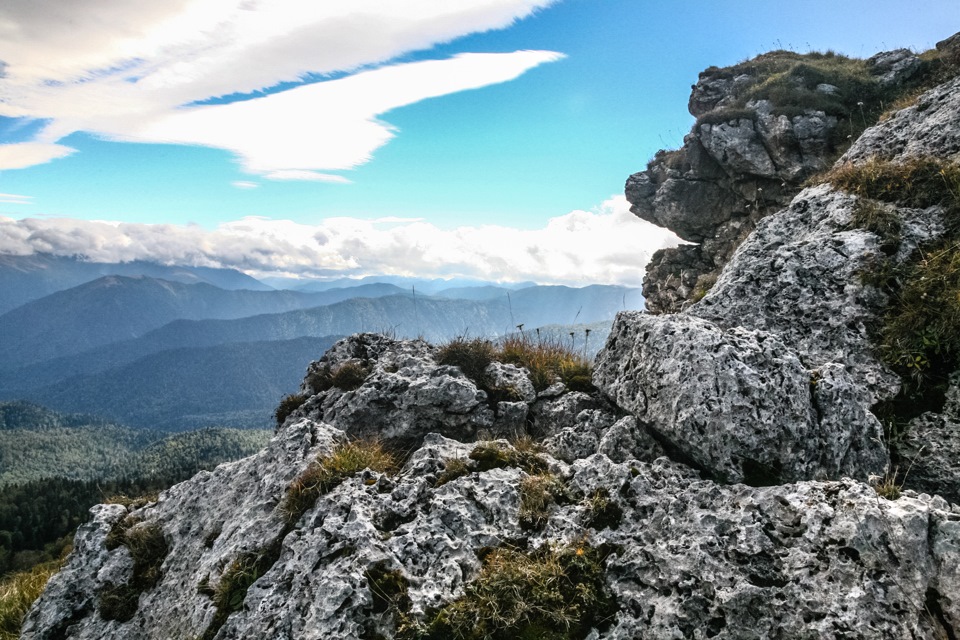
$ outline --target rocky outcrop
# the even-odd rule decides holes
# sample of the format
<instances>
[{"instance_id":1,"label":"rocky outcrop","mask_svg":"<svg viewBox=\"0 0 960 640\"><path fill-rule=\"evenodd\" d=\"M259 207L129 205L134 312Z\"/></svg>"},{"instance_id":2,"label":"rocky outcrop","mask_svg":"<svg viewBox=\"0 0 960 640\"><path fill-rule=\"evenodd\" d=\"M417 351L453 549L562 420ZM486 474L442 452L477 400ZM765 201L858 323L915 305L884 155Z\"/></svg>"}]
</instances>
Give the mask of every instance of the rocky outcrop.
<instances>
[{"instance_id":1,"label":"rocky outcrop","mask_svg":"<svg viewBox=\"0 0 960 640\"><path fill-rule=\"evenodd\" d=\"M129 513L120 505L97 507L94 520L78 532L75 552L33 609L23 630L23 638L125 639L214 638L364 638L396 636L399 616L427 625L440 608L468 592L491 548L522 544L533 548L569 544L610 549L605 561L605 581L617 611L589 637L614 639L695 637L746 638L838 637L873 638L931 637L960 626L960 514L941 499L913 495L894 502L878 499L871 488L855 482L803 483L767 488L716 485L665 459L651 463L629 460L618 463L599 453L569 464L543 457L572 499L553 508L539 531L521 526L522 483L530 474L514 466L473 472L439 485L437 480L451 459L467 458L475 445L429 435L396 477L370 472L359 473L325 494L289 528L279 507L290 480L318 456L329 452L343 433L328 425L303 419L286 425L261 454L198 476L161 495L159 502ZM128 548L108 549L109 532L126 518L160 529L168 547L156 585L138 594L129 620L104 620L103 595L114 583L132 579ZM247 581L230 614L218 620L214 594L233 583L237 558L270 556ZM613 517L597 522L586 496L606 495L616 506Z\"/></svg>"},{"instance_id":2,"label":"rocky outcrop","mask_svg":"<svg viewBox=\"0 0 960 640\"><path fill-rule=\"evenodd\" d=\"M104 504L78 532L74 552L32 609L23 629L24 639L323 638L396 639L554 637L601 640L700 638L955 638L960 631L960 520L956 436L960 429L960 378L954 377L942 408L916 418L896 454L912 480L895 500L881 497L871 482L892 477L883 427L871 409L894 397L901 385L871 346L871 332L888 302L885 292L861 275L879 260L894 267L945 232L944 208L883 207L900 231L895 244L858 222L864 201L825 185L798 190L798 181L820 164L837 126L827 109L788 114L754 91L758 70L705 71L690 102L700 121L681 152L659 154L649 170L627 181L636 213L668 224L696 244L662 255L653 269L676 287L659 297L661 310L690 302L677 314L621 313L595 365L593 384L572 389L505 362L454 365L432 345L365 334L344 339L309 367L294 408L265 450L252 457L200 474L140 508ZM891 136L866 135L909 153L921 118L944 124L959 86L933 106L883 121ZM340 460L346 442L374 438L404 453L401 469ZM902 84L916 66L908 54L894 52L869 61L876 84ZM951 128L942 125L943 146L922 134L923 149L950 149ZM841 88L820 81L804 90L831 99ZM848 160L869 156L858 142ZM549 580L530 582L537 571L549 571Z\"/></svg>"},{"instance_id":3,"label":"rocky outcrop","mask_svg":"<svg viewBox=\"0 0 960 640\"><path fill-rule=\"evenodd\" d=\"M647 309L653 313L676 312L700 298L760 219L784 207L798 192L806 179L830 166L854 131L865 125L868 111L879 113L880 95L891 95L910 86L925 67L919 58L905 49L879 54L866 61L846 61L852 72L865 74L864 84L844 89L828 82L829 72L816 66L823 58L776 51L732 67L706 69L692 89L688 109L698 119L679 150L658 153L643 171L629 177L624 190L634 213L643 219L672 230L684 240L697 244L659 251L649 262L643 288ZM779 86L770 79L776 72L788 78Z\"/></svg>"},{"instance_id":4,"label":"rocky outcrop","mask_svg":"<svg viewBox=\"0 0 960 640\"><path fill-rule=\"evenodd\" d=\"M711 477L756 485L771 485L811 478L848 476L862 478L886 471L887 458L880 422L862 405L861 390L841 366L825 365L814 372L805 367L796 353L774 334L737 328L725 330L708 321L684 315L658 317L626 312L619 315L594 375L598 386L616 402L649 427Z\"/></svg>"}]
</instances>

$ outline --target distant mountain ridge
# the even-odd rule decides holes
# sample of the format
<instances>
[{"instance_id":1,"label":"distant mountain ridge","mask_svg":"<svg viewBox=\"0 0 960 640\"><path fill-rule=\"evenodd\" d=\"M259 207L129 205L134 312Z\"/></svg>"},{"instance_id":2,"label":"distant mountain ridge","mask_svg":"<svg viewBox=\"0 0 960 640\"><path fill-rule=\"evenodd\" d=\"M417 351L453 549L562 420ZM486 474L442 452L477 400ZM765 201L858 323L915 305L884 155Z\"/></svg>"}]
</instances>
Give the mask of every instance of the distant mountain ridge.
<instances>
[{"instance_id":1,"label":"distant mountain ridge","mask_svg":"<svg viewBox=\"0 0 960 640\"><path fill-rule=\"evenodd\" d=\"M362 332L379 332L402 337L421 337L438 344L458 336L496 337L540 326L609 323L617 311L643 306L639 289L610 286L532 286L515 289L493 285L439 288L451 281L435 281L437 296L421 294L419 286L403 289L392 283L372 282L314 292L283 290L226 290L205 282L185 283L146 276L109 275L51 294L0 315L0 399L28 399L57 409L98 414L142 428L189 429L214 425L267 428L279 398L297 388L301 371L339 336Z\"/></svg>"},{"instance_id":2,"label":"distant mountain ridge","mask_svg":"<svg viewBox=\"0 0 960 640\"><path fill-rule=\"evenodd\" d=\"M178 319L232 319L329 304L356 297L396 294L402 290L390 284L368 284L349 289L334 289L317 293L286 291L225 290L206 283L187 284L147 277L106 276L31 302L0 316L0 370L18 368L37 362L83 352L100 346L135 338Z\"/></svg>"},{"instance_id":3,"label":"distant mountain ridge","mask_svg":"<svg viewBox=\"0 0 960 640\"><path fill-rule=\"evenodd\" d=\"M0 314L53 293L74 287L107 275L134 276L146 276L189 284L204 282L228 290L244 289L266 291L271 287L237 270L205 267L169 266L143 261L135 261L124 263L96 263L73 257L56 256L48 254L35 254L27 256L7 255L0 254Z\"/></svg>"}]
</instances>

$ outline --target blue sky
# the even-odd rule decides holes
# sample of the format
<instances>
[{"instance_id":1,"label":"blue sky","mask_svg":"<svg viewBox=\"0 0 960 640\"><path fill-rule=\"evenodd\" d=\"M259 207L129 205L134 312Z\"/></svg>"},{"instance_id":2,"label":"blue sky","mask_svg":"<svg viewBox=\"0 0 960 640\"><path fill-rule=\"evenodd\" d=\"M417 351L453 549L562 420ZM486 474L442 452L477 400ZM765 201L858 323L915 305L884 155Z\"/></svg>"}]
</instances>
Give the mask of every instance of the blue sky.
<instances>
[{"instance_id":1,"label":"blue sky","mask_svg":"<svg viewBox=\"0 0 960 640\"><path fill-rule=\"evenodd\" d=\"M622 198L623 182L660 148L676 148L693 121L685 109L690 87L705 66L731 64L772 49L827 50L863 57L901 46L923 51L960 29L958 0L841 2L574 0L349 1L173 0L163 3L98 0L80 7L68 0L9 0L0 11L0 195L0 252L75 252L102 260L144 258L243 268L253 273L367 274L378 271L580 283L599 281L639 282L648 254L672 240L668 235L630 218Z\"/></svg>"}]
</instances>

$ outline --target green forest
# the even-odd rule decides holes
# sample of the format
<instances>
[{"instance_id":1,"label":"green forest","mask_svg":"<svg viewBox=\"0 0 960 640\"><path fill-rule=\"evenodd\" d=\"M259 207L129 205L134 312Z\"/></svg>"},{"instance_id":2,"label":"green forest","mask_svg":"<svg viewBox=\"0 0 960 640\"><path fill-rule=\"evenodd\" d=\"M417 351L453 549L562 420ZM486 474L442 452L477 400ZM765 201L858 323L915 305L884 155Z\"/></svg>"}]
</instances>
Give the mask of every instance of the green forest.
<instances>
[{"instance_id":1,"label":"green forest","mask_svg":"<svg viewBox=\"0 0 960 640\"><path fill-rule=\"evenodd\" d=\"M90 507L98 503L154 494L217 464L249 455L262 448L272 434L268 431L213 428L172 434L155 430L133 429L88 416L60 414L26 402L0 403L0 576L25 569L59 556L70 543L75 529L87 519Z\"/></svg>"}]
</instances>

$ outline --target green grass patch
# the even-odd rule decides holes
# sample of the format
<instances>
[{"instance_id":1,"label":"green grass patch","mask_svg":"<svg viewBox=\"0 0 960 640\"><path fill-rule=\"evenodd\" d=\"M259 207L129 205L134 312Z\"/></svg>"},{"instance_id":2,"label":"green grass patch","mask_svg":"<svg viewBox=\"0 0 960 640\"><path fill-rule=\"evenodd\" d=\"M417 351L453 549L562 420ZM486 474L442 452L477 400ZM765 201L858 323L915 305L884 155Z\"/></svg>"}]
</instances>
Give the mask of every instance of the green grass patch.
<instances>
[{"instance_id":1,"label":"green grass patch","mask_svg":"<svg viewBox=\"0 0 960 640\"><path fill-rule=\"evenodd\" d=\"M116 523L106 537L105 545L109 551L123 546L127 548L133 560L133 574L129 583L109 585L98 596L98 611L105 620L116 620L122 622L132 619L137 610L139 597L142 593L156 586L162 576L161 568L169 550L160 524L143 521L133 516L127 516Z\"/></svg>"},{"instance_id":2,"label":"green grass patch","mask_svg":"<svg viewBox=\"0 0 960 640\"><path fill-rule=\"evenodd\" d=\"M284 397L280 402L274 414L277 426L280 427L293 412L301 407L309 397L305 394L291 394Z\"/></svg>"},{"instance_id":3,"label":"green grass patch","mask_svg":"<svg viewBox=\"0 0 960 640\"><path fill-rule=\"evenodd\" d=\"M909 420L925 411L938 411L942 405L947 378L960 364L960 164L932 157L914 157L900 163L877 158L832 169L823 179L836 187L873 201L861 200L854 212L853 225L873 231L891 248L883 251L890 255L899 243L901 222L895 211L879 203L885 202L907 207L922 208L940 205L945 211L946 234L937 242L921 247L903 264L895 264L891 259L878 259L866 267L861 275L863 282L882 288L888 295L890 302L880 325L873 332L881 358L905 381L900 395L874 409L886 426L888 438L894 445Z\"/></svg>"},{"instance_id":4,"label":"green grass patch","mask_svg":"<svg viewBox=\"0 0 960 640\"><path fill-rule=\"evenodd\" d=\"M280 507L288 526L292 526L307 511L313 507L320 495L326 494L348 478L361 471L368 469L382 473L395 473L400 467L398 458L379 441L373 440L359 440L341 443L329 454L311 462L305 470L291 482L281 503Z\"/></svg>"},{"instance_id":5,"label":"green grass patch","mask_svg":"<svg viewBox=\"0 0 960 640\"><path fill-rule=\"evenodd\" d=\"M63 560L56 560L37 565L29 570L12 574L0 580L0 640L17 640L20 636L20 631L24 618L32 605L42 592L50 577L59 570L62 565Z\"/></svg>"},{"instance_id":6,"label":"green grass patch","mask_svg":"<svg viewBox=\"0 0 960 640\"><path fill-rule=\"evenodd\" d=\"M401 640L420 638L436 640L455 638L461 640L526 640L541 639L562 640L586 637L591 628L605 628L617 610L615 601L606 590L604 582L604 564L608 552L582 543L566 546L547 546L528 552L507 548L494 549L485 555L479 576L466 587L464 596L431 615L429 620L414 633L396 635Z\"/></svg>"},{"instance_id":7,"label":"green grass patch","mask_svg":"<svg viewBox=\"0 0 960 640\"><path fill-rule=\"evenodd\" d=\"M307 378L307 384L316 394L333 388L337 388L344 391L350 391L359 388L370 374L369 370L357 362L349 361L332 368L328 366L309 374Z\"/></svg>"}]
</instances>

